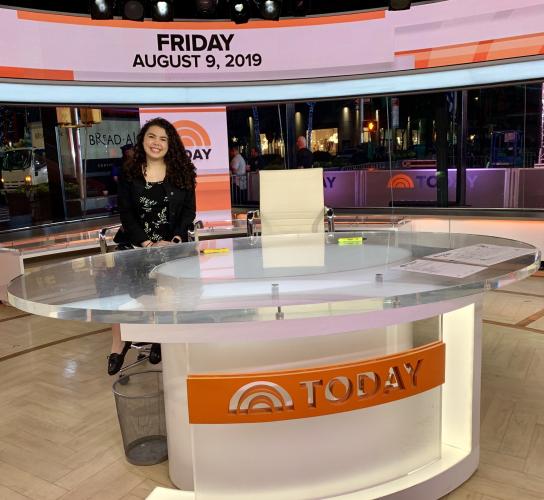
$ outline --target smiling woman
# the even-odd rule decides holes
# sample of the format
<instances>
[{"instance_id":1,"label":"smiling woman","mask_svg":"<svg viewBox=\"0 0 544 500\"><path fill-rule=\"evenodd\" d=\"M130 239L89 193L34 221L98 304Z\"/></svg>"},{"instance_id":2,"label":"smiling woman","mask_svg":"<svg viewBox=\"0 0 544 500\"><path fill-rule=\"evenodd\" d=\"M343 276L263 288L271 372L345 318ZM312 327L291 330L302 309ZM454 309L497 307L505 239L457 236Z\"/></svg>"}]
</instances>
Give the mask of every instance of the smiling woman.
<instances>
[{"instance_id":1,"label":"smiling woman","mask_svg":"<svg viewBox=\"0 0 544 500\"><path fill-rule=\"evenodd\" d=\"M188 230L196 215L195 200L196 170L186 153L185 148L174 126L164 118L154 118L145 124L138 135L133 157L124 165L124 174L119 183L118 200L122 226L117 237L127 247L139 247L166 246L187 240ZM121 370L130 342L122 343L119 324L112 327L112 347L108 362L108 374L113 375ZM150 358L151 362L160 360L160 347L155 347Z\"/></svg>"}]
</instances>

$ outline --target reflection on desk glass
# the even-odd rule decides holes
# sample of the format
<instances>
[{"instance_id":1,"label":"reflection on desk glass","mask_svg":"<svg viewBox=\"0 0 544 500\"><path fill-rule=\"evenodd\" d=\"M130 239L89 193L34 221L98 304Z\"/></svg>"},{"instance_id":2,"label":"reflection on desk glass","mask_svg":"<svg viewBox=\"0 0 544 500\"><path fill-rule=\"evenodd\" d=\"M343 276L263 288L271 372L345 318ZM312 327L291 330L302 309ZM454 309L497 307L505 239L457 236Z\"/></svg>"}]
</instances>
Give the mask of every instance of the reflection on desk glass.
<instances>
[{"instance_id":1,"label":"reflection on desk glass","mask_svg":"<svg viewBox=\"0 0 544 500\"><path fill-rule=\"evenodd\" d=\"M391 231L356 233L279 235L257 238L224 239L149 249L140 249L90 257L44 267L15 280L9 288L11 304L27 311L54 317L109 322L142 323L211 323L219 321L248 321L274 319L278 307L282 307L285 320L304 316L308 313L300 308L311 306L313 315L326 316L364 310L405 307L473 294L528 275L536 269L539 251L529 245L493 237L439 233L407 233ZM480 272L461 278L408 272L398 266L417 259L424 259L437 253L481 243L521 248L524 255L486 267ZM339 238L352 238L349 244L339 244ZM202 250L214 248L221 251L204 254Z\"/></svg>"}]
</instances>

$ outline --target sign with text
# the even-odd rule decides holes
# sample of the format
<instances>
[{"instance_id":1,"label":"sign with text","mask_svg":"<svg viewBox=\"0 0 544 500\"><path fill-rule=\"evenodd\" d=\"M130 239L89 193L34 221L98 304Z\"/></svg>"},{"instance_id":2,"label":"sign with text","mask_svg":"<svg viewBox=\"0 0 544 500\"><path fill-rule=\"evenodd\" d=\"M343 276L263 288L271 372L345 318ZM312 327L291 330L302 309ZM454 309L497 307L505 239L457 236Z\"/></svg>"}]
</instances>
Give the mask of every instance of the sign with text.
<instances>
[{"instance_id":1,"label":"sign with text","mask_svg":"<svg viewBox=\"0 0 544 500\"><path fill-rule=\"evenodd\" d=\"M106 119L80 131L80 135L82 140L82 150L84 155L87 160L91 160L122 157L121 147L128 145L134 145L140 128L140 123L136 120L114 120Z\"/></svg>"},{"instance_id":2,"label":"sign with text","mask_svg":"<svg viewBox=\"0 0 544 500\"><path fill-rule=\"evenodd\" d=\"M350 411L383 404L412 396L441 385L445 380L445 343L435 342L427 345L397 354L374 359L330 366L261 373L190 375L187 380L189 419L192 424L231 424L266 422L314 417Z\"/></svg>"},{"instance_id":3,"label":"sign with text","mask_svg":"<svg viewBox=\"0 0 544 500\"><path fill-rule=\"evenodd\" d=\"M360 189L364 193L361 200L361 206L378 207L388 206L392 202L398 204L414 204L435 203L437 198L437 174L436 169L410 169L404 170L361 171ZM474 207L502 207L507 206L505 197L509 187L507 169L467 169L466 175L467 203ZM448 169L448 200L455 200L456 194L456 169Z\"/></svg>"},{"instance_id":4,"label":"sign with text","mask_svg":"<svg viewBox=\"0 0 544 500\"><path fill-rule=\"evenodd\" d=\"M197 218L205 221L231 220L231 210L230 185L226 111L226 107L196 107L186 108L140 108L140 121L142 125L153 118L161 117L171 122L176 129L186 149L187 155L192 159L197 171L197 186L196 190L197 212Z\"/></svg>"},{"instance_id":5,"label":"sign with text","mask_svg":"<svg viewBox=\"0 0 544 500\"><path fill-rule=\"evenodd\" d=\"M358 171L324 171L323 175L324 199L326 206L335 208L338 207L353 207L358 205L358 195L359 187L357 182L358 176Z\"/></svg>"}]
</instances>

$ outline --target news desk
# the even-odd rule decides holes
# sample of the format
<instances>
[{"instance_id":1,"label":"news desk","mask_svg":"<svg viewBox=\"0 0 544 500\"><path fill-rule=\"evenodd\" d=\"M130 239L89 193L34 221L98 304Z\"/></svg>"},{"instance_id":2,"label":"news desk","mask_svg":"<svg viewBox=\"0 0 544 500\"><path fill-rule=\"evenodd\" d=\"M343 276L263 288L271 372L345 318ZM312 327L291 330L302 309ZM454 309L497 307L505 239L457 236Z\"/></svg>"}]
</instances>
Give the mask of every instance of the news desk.
<instances>
[{"instance_id":1,"label":"news desk","mask_svg":"<svg viewBox=\"0 0 544 500\"><path fill-rule=\"evenodd\" d=\"M482 308L483 293L527 277L539 267L539 253L534 247L513 240L460 234L380 231L226 239L97 255L44 267L16 279L8 289L10 304L28 312L61 319L121 323L124 340L162 342L170 477L188 499L303 499L332 497L346 499L383 498L437 499L464 482L478 466ZM477 271L460 278L409 271L399 266L415 260L432 271L466 272L467 266L436 261L437 253L481 245L511 254L509 260L495 263L493 257Z\"/></svg>"}]
</instances>

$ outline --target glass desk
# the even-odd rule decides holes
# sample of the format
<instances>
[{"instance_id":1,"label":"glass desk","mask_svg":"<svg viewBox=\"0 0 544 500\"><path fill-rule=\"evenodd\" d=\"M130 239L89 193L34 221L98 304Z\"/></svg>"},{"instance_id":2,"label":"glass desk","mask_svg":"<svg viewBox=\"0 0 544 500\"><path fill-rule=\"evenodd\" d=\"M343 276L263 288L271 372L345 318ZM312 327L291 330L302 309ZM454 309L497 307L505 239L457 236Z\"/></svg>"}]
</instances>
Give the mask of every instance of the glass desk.
<instances>
[{"instance_id":1,"label":"glass desk","mask_svg":"<svg viewBox=\"0 0 544 500\"><path fill-rule=\"evenodd\" d=\"M171 480L192 499L406 498L438 498L465 481L477 468L479 453L479 420L482 293L527 277L539 267L539 252L529 245L507 239L459 234L378 231L350 233L294 235L213 240L160 248L135 250L83 258L36 269L12 282L8 290L10 304L29 312L57 318L121 323L123 339L163 343L163 369ZM410 271L403 266L415 260L432 274Z\"/></svg>"}]
</instances>

